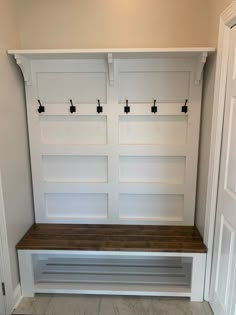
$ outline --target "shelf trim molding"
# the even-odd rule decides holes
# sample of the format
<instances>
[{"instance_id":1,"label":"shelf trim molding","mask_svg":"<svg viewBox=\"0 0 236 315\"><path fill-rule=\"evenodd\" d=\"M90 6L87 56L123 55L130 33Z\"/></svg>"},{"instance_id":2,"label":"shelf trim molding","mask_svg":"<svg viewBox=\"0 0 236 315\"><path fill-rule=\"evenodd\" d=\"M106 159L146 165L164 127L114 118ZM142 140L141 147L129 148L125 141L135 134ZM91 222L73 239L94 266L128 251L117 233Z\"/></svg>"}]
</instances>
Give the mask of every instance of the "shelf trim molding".
<instances>
[{"instance_id":1,"label":"shelf trim molding","mask_svg":"<svg viewBox=\"0 0 236 315\"><path fill-rule=\"evenodd\" d=\"M108 56L108 70L109 82L110 86L114 86L114 66L113 57L112 53L108 53L107 58Z\"/></svg>"},{"instance_id":2,"label":"shelf trim molding","mask_svg":"<svg viewBox=\"0 0 236 315\"><path fill-rule=\"evenodd\" d=\"M208 53L206 52L202 52L202 53L198 58L196 67L195 78L195 84L198 85L201 83L203 72L204 67L207 59Z\"/></svg>"},{"instance_id":3,"label":"shelf trim molding","mask_svg":"<svg viewBox=\"0 0 236 315\"><path fill-rule=\"evenodd\" d=\"M18 54L27 55L39 55L68 54L107 54L111 53L111 54L134 53L174 53L186 53L186 54L207 52L211 53L217 50L213 47L184 47L182 48L112 48L98 49L100 48L94 49L33 49L23 50L25 49L19 50L9 50L8 53L12 55Z\"/></svg>"},{"instance_id":4,"label":"shelf trim molding","mask_svg":"<svg viewBox=\"0 0 236 315\"><path fill-rule=\"evenodd\" d=\"M17 65L19 66L22 72L24 80L26 85L32 85L32 80L31 69L30 62L29 58L26 57L20 54L15 54L14 56L16 60Z\"/></svg>"}]
</instances>

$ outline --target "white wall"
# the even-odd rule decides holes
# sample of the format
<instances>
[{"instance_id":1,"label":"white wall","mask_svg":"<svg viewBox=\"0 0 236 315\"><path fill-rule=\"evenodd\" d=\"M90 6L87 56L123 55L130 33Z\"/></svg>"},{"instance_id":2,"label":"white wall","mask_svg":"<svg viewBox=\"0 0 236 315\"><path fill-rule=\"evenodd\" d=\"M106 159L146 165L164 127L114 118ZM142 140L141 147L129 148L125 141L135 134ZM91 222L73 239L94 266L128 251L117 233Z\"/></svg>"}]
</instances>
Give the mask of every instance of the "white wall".
<instances>
[{"instance_id":1,"label":"white wall","mask_svg":"<svg viewBox=\"0 0 236 315\"><path fill-rule=\"evenodd\" d=\"M20 47L20 45L16 20L15 4L13 0L0 0L0 167L2 175L3 195L7 228L7 235L8 239L10 256L12 277L12 285L14 290L18 286L19 279L16 250L15 245L33 222L33 206L32 199L30 170L25 108L24 93L24 89L21 74L15 64L14 60L7 55L7 49Z\"/></svg>"}]
</instances>

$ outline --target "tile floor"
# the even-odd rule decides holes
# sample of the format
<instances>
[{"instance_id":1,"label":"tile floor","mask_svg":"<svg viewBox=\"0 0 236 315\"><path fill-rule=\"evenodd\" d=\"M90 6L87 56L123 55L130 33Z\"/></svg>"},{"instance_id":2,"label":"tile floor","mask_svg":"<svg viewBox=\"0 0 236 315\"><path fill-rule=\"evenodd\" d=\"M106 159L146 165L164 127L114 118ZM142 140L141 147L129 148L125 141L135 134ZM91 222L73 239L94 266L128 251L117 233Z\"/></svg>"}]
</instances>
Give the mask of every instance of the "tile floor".
<instances>
[{"instance_id":1,"label":"tile floor","mask_svg":"<svg viewBox=\"0 0 236 315\"><path fill-rule=\"evenodd\" d=\"M213 314L208 303L206 302L201 303L191 302L187 299L183 298L168 298L146 297L137 297L105 296L60 295L45 295L37 295L33 298L24 298L18 306L13 314L36 315L211 315Z\"/></svg>"}]
</instances>

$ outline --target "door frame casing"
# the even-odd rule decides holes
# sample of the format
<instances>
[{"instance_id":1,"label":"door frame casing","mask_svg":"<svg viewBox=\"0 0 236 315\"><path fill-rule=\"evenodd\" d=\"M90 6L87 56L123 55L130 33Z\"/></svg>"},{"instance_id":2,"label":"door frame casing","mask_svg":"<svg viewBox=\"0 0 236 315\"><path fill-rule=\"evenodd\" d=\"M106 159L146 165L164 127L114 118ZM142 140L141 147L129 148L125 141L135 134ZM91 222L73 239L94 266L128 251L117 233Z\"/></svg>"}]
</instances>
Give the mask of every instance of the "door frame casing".
<instances>
[{"instance_id":1,"label":"door frame casing","mask_svg":"<svg viewBox=\"0 0 236 315\"><path fill-rule=\"evenodd\" d=\"M204 297L208 302L210 298L210 288L213 252L216 212L218 188L218 184L220 164L221 144L223 132L223 124L225 101L226 87L227 69L228 63L229 41L230 28L236 24L236 1L235 1L226 8L220 16L219 35L217 53L216 72L214 90L213 111L212 122L211 139L209 165L207 191L206 210L204 236L204 242L208 248L206 268L205 289Z\"/></svg>"},{"instance_id":2,"label":"door frame casing","mask_svg":"<svg viewBox=\"0 0 236 315\"><path fill-rule=\"evenodd\" d=\"M1 168L0 170L0 254L1 260L0 267L1 281L5 283L6 296L4 297L5 301L5 305L6 313L7 315L12 313L14 306L15 301L14 300L14 293L12 285L10 258L8 244L7 230L5 213L5 209L3 191L1 173ZM0 288L1 290L1 285Z\"/></svg>"}]
</instances>

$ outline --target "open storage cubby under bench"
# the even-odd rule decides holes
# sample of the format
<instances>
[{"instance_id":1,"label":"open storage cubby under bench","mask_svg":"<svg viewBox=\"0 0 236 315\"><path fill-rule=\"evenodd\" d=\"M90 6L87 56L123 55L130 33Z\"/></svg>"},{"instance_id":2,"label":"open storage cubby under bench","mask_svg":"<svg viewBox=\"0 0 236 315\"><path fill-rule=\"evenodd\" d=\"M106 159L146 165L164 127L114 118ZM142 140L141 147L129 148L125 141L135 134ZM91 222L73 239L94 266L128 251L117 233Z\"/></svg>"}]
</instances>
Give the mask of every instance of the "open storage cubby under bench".
<instances>
[{"instance_id":1,"label":"open storage cubby under bench","mask_svg":"<svg viewBox=\"0 0 236 315\"><path fill-rule=\"evenodd\" d=\"M65 293L98 294L144 295L155 296L177 296L190 297L192 301L202 301L203 297L205 262L207 250L196 227L186 226L121 225L54 224L34 224L17 245L23 296L32 296L36 293Z\"/></svg>"}]
</instances>

